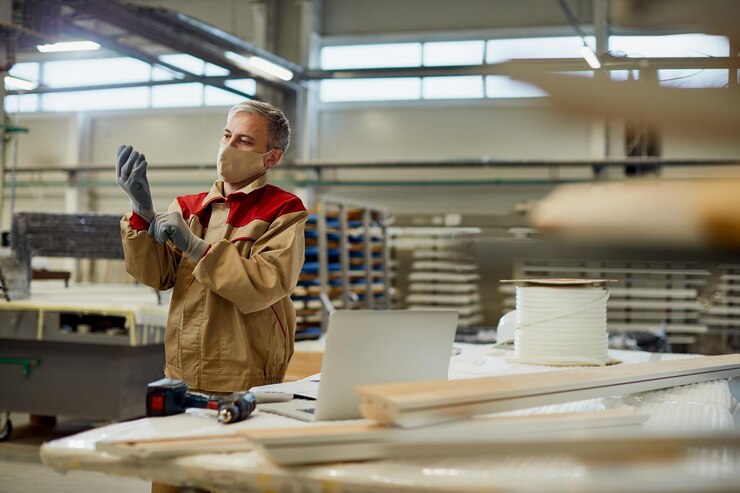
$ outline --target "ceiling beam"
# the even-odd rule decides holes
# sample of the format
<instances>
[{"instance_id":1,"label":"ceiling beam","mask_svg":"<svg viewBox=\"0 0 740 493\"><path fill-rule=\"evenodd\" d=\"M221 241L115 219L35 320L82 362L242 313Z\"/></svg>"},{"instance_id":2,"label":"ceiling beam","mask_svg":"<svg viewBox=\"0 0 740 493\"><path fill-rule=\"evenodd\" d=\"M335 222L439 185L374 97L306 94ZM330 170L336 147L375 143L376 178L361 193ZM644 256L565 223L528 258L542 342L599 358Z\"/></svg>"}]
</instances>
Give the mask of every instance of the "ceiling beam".
<instances>
[{"instance_id":1,"label":"ceiling beam","mask_svg":"<svg viewBox=\"0 0 740 493\"><path fill-rule=\"evenodd\" d=\"M259 72L250 70L240 65L226 57L222 49L214 47L183 32L176 30L174 25L170 25L143 16L134 9L114 1L106 0L68 0L63 3L77 12L81 12L151 41L179 52L186 53L235 73L249 72L249 76L256 79L262 83L280 90L294 90L298 87L296 83L266 77Z\"/></svg>"},{"instance_id":2,"label":"ceiling beam","mask_svg":"<svg viewBox=\"0 0 740 493\"><path fill-rule=\"evenodd\" d=\"M180 74L176 81L162 81L168 83L199 82L228 91L248 99L257 99L253 96L235 89L224 84L226 78L205 77L188 71L162 61L158 58L128 45L123 44L112 37L102 35L67 21L63 22L63 30L67 33L93 41L107 48L128 56L162 68L174 74ZM47 88L42 87L26 93L60 92L56 89ZM160 85L155 83L146 84L139 83L135 85ZM238 71L237 74L251 75L243 71ZM117 85L109 85L104 88L113 88ZM116 87L130 87L124 84ZM84 90L80 87L75 90ZM234 78L233 74L230 78Z\"/></svg>"},{"instance_id":3,"label":"ceiling beam","mask_svg":"<svg viewBox=\"0 0 740 493\"><path fill-rule=\"evenodd\" d=\"M150 7L140 6L136 9L148 15L159 19L163 22L175 23L180 30L186 30L193 36L204 40L213 45L218 46L226 50L245 53L259 57L281 66L290 70L299 78L305 69L303 66L274 54L221 29L182 13L159 7L154 8Z\"/></svg>"},{"instance_id":4,"label":"ceiling beam","mask_svg":"<svg viewBox=\"0 0 740 493\"><path fill-rule=\"evenodd\" d=\"M592 71L583 58L564 58L562 59L520 59L499 63L463 66L439 66L355 69L319 70L309 70L302 76L306 80L399 77L452 76L469 75L507 75L506 71L513 64L547 72ZM702 57L680 58L629 58L604 55L601 59L603 70L688 69L721 69L740 68L740 57Z\"/></svg>"}]
</instances>

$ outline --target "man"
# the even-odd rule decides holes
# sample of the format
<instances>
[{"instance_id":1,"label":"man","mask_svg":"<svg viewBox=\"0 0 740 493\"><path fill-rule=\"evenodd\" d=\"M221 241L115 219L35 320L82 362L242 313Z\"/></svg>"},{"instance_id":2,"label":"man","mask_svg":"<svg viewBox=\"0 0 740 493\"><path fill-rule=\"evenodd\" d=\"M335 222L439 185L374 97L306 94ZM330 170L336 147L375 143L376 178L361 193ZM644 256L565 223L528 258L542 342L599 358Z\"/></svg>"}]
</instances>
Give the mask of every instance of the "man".
<instances>
[{"instance_id":1,"label":"man","mask_svg":"<svg viewBox=\"0 0 740 493\"><path fill-rule=\"evenodd\" d=\"M289 193L267 183L266 172L279 163L290 142L289 123L281 111L268 103L249 101L234 106L229 112L220 145L217 162L218 179L208 192L178 197L164 213L157 214L153 208L146 172L147 160L130 146L120 146L117 156L117 182L131 199L132 211L121 220L121 230L127 271L143 283L158 289L173 289L165 339L166 364L165 373L168 377L184 380L191 388L206 392L229 392L247 390L253 386L281 382L293 352L296 321L294 308L289 296L297 281L304 259L304 228L308 214L301 200Z\"/></svg>"}]
</instances>

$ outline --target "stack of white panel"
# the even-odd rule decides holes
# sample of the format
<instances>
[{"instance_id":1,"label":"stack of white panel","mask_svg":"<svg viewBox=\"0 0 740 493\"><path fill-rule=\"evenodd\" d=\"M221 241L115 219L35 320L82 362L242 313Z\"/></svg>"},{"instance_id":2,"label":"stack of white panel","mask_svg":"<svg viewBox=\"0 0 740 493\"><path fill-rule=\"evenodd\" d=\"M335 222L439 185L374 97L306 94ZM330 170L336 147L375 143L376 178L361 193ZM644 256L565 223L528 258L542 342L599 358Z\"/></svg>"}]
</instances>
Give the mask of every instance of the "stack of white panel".
<instances>
[{"instance_id":1,"label":"stack of white panel","mask_svg":"<svg viewBox=\"0 0 740 493\"><path fill-rule=\"evenodd\" d=\"M740 265L721 265L718 269L718 280L709 298L709 302L703 309L702 322L708 326L711 331L727 336L738 333L740 329Z\"/></svg>"},{"instance_id":2,"label":"stack of white panel","mask_svg":"<svg viewBox=\"0 0 740 493\"><path fill-rule=\"evenodd\" d=\"M461 243L480 233L479 228L403 228L397 238L397 242L413 250L411 271L408 278L409 284L406 300L408 309L421 309L438 308L453 309L459 312L458 326L464 327L480 324L483 320L481 302L478 282L480 278L477 266L472 259L463 255L460 251Z\"/></svg>"}]
</instances>

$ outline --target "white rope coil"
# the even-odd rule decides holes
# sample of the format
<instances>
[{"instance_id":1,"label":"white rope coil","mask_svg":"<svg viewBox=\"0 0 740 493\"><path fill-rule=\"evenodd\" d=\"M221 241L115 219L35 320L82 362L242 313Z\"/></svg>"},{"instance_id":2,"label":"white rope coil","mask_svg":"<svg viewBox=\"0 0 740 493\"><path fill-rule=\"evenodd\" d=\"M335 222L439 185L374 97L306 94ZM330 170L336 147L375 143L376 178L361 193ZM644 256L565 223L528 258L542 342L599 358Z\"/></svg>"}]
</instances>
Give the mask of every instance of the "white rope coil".
<instances>
[{"instance_id":1,"label":"white rope coil","mask_svg":"<svg viewBox=\"0 0 740 493\"><path fill-rule=\"evenodd\" d=\"M606 305L608 298L608 292L605 288L583 287L516 287L516 306L517 322L515 334L515 360L527 363L565 365L605 365L610 359L607 353L608 343Z\"/></svg>"}]
</instances>

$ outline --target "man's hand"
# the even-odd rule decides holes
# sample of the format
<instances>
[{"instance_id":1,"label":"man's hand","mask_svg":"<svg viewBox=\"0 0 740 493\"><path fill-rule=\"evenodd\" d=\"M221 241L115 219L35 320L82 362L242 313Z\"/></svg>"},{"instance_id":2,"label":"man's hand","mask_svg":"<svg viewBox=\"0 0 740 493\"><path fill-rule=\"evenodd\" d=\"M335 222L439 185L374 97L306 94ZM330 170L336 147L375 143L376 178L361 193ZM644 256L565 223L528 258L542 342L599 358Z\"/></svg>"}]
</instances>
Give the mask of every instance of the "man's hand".
<instances>
[{"instance_id":1,"label":"man's hand","mask_svg":"<svg viewBox=\"0 0 740 493\"><path fill-rule=\"evenodd\" d=\"M132 210L147 221L151 223L156 214L153 208L152 200L148 180L146 174L147 163L144 155L134 151L132 146L122 145L117 152L116 175L116 182L126 193L130 197Z\"/></svg>"},{"instance_id":2,"label":"man's hand","mask_svg":"<svg viewBox=\"0 0 740 493\"><path fill-rule=\"evenodd\" d=\"M207 247L208 243L194 235L189 229L181 214L177 212L165 212L156 215L154 219L151 223L148 231L150 235L154 237L156 241L163 244L171 239L177 248L181 250L190 257L197 262L201 258Z\"/></svg>"}]
</instances>

